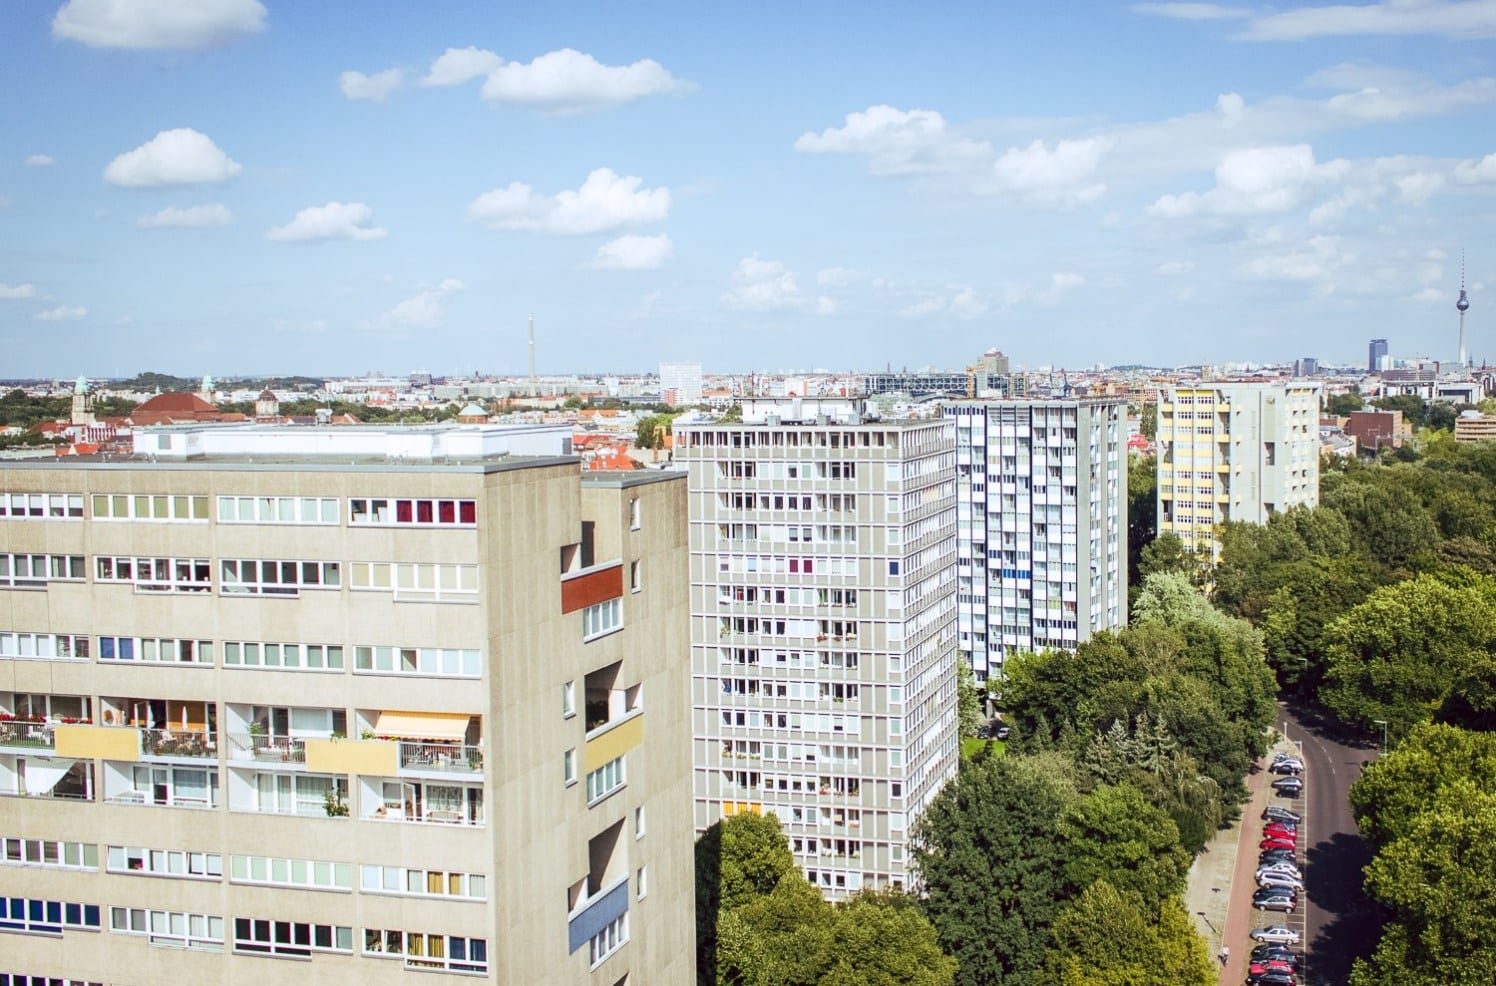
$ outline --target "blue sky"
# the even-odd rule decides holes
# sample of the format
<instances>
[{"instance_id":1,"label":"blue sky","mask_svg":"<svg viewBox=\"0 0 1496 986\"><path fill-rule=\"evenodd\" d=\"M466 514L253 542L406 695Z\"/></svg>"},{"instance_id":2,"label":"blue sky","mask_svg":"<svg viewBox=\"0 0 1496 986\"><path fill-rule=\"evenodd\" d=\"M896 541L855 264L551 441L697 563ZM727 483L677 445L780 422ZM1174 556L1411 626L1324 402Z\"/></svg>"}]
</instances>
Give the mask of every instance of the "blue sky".
<instances>
[{"instance_id":1,"label":"blue sky","mask_svg":"<svg viewBox=\"0 0 1496 986\"><path fill-rule=\"evenodd\" d=\"M0 193L0 341L5 375L126 375L147 369L193 374L524 371L526 316L535 313L541 372L641 371L663 360L700 359L708 372L964 364L991 345L1027 366L1291 360L1363 361L1368 337L1388 337L1394 354L1454 358L1461 248L1468 249L1470 354L1496 361L1496 307L1485 290L1496 263L1496 0L1262 7L1207 4L430 4L253 0L25 0L0 7Z\"/></svg>"}]
</instances>

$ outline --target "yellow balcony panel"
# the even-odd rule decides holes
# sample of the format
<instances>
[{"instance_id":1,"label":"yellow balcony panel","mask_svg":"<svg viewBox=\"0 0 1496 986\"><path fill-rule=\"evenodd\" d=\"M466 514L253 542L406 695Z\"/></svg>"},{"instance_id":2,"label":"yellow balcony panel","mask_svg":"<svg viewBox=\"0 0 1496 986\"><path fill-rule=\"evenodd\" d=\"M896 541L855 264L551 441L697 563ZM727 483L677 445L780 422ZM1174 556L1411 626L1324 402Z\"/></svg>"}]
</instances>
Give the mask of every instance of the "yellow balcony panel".
<instances>
[{"instance_id":1,"label":"yellow balcony panel","mask_svg":"<svg viewBox=\"0 0 1496 986\"><path fill-rule=\"evenodd\" d=\"M733 802L729 801L722 804L724 818L740 814L762 814L762 804L752 802Z\"/></svg>"},{"instance_id":2,"label":"yellow balcony panel","mask_svg":"<svg viewBox=\"0 0 1496 986\"><path fill-rule=\"evenodd\" d=\"M93 758L121 761L139 761L141 749L141 734L140 729L77 724L55 726L56 756L77 759Z\"/></svg>"},{"instance_id":3,"label":"yellow balcony panel","mask_svg":"<svg viewBox=\"0 0 1496 986\"><path fill-rule=\"evenodd\" d=\"M586 741L584 752L584 770L590 772L612 761L643 742L643 717L639 714L622 720Z\"/></svg>"},{"instance_id":4,"label":"yellow balcony panel","mask_svg":"<svg viewBox=\"0 0 1496 986\"><path fill-rule=\"evenodd\" d=\"M305 743L307 769L312 772L395 776L398 771L398 743L379 740L307 739Z\"/></svg>"}]
</instances>

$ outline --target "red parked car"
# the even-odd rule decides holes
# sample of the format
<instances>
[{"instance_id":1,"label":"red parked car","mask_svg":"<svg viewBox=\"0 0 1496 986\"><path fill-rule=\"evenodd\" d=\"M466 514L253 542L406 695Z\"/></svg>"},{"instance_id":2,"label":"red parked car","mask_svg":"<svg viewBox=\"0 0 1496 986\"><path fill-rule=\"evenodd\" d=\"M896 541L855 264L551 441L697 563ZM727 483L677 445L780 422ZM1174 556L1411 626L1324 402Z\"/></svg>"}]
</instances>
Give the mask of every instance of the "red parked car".
<instances>
[{"instance_id":1,"label":"red parked car","mask_svg":"<svg viewBox=\"0 0 1496 986\"><path fill-rule=\"evenodd\" d=\"M1264 838L1259 844L1259 848L1263 850L1282 849L1292 850L1296 848L1296 844L1294 840L1290 839L1274 838Z\"/></svg>"},{"instance_id":2,"label":"red parked car","mask_svg":"<svg viewBox=\"0 0 1496 986\"><path fill-rule=\"evenodd\" d=\"M1269 825L1264 828L1264 838L1284 838L1297 840L1297 830L1291 827L1276 825Z\"/></svg>"}]
</instances>

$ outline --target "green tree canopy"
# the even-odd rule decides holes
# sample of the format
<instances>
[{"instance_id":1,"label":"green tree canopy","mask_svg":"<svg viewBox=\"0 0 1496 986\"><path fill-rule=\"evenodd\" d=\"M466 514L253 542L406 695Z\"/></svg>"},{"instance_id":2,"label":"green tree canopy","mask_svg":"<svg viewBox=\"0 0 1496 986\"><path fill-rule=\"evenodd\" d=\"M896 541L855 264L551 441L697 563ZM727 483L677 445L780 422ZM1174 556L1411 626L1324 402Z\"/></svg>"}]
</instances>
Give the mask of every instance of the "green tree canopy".
<instances>
[{"instance_id":1,"label":"green tree canopy","mask_svg":"<svg viewBox=\"0 0 1496 986\"><path fill-rule=\"evenodd\" d=\"M1368 764L1350 790L1350 801L1361 831L1375 847L1410 835L1419 812L1439 799L1445 790L1463 781L1488 791L1496 790L1496 734L1471 731L1441 724L1426 724L1416 728L1387 755Z\"/></svg>"},{"instance_id":2,"label":"green tree canopy","mask_svg":"<svg viewBox=\"0 0 1496 986\"><path fill-rule=\"evenodd\" d=\"M1496 639L1496 580L1464 572L1465 585L1452 585L1449 579L1426 575L1381 588L1327 628L1324 636L1329 667L1321 696L1326 705L1344 720L1369 731L1377 720L1385 721L1392 736L1400 736L1419 723L1433 719L1459 682L1475 668L1487 665Z\"/></svg>"},{"instance_id":3,"label":"green tree canopy","mask_svg":"<svg viewBox=\"0 0 1496 986\"><path fill-rule=\"evenodd\" d=\"M1075 795L1021 759L979 756L963 766L961 773L941 791L921 818L914 832L914 858L926 891L924 907L945 952L958 961L957 981L965 986L1005 986L1032 983L1043 959L1051 920L1063 889L1064 851L1053 835L1061 813Z\"/></svg>"},{"instance_id":4,"label":"green tree canopy","mask_svg":"<svg viewBox=\"0 0 1496 986\"><path fill-rule=\"evenodd\" d=\"M1137 789L1126 783L1099 787L1064 811L1056 826L1067 855L1064 871L1070 895L1075 895L1100 879L1119 890L1138 894L1144 908L1151 911L1182 891L1192 855L1180 844L1177 827L1168 814L1148 802Z\"/></svg>"},{"instance_id":5,"label":"green tree canopy","mask_svg":"<svg viewBox=\"0 0 1496 986\"><path fill-rule=\"evenodd\" d=\"M1137 894L1119 890L1106 880L1098 880L1059 912L1054 923L1051 946L1037 981L1042 986L1211 986L1218 981L1205 944L1177 899L1169 898L1150 909Z\"/></svg>"}]
</instances>

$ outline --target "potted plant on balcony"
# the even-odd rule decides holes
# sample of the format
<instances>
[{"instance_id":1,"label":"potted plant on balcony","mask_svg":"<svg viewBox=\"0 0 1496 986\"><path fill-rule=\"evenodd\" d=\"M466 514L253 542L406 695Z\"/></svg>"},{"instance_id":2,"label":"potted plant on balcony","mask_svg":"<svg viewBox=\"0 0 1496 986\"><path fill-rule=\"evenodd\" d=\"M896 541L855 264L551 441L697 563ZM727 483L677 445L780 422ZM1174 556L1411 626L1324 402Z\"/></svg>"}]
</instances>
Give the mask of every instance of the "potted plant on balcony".
<instances>
[{"instance_id":1,"label":"potted plant on balcony","mask_svg":"<svg viewBox=\"0 0 1496 986\"><path fill-rule=\"evenodd\" d=\"M324 794L324 809L328 817L347 817L349 813L349 807L334 791L329 791Z\"/></svg>"}]
</instances>

